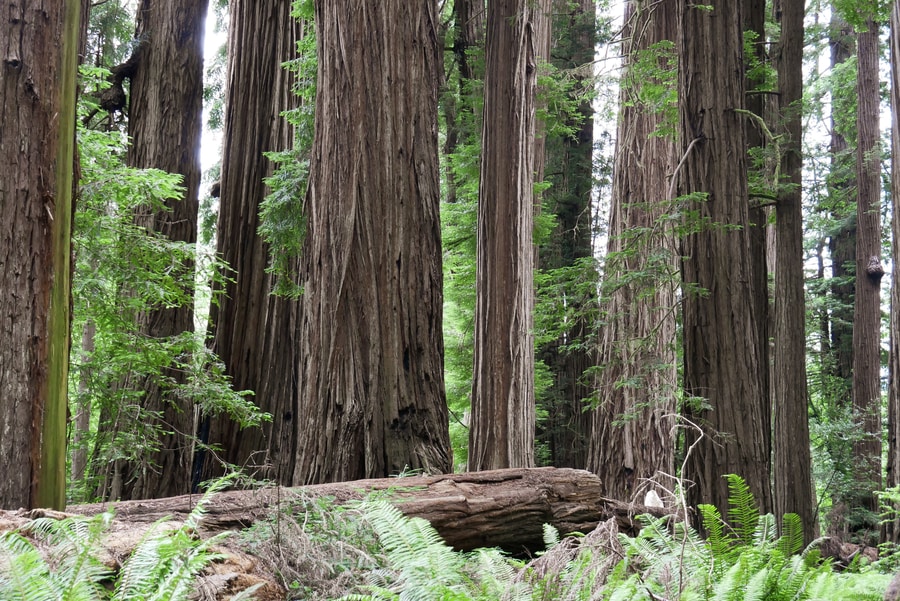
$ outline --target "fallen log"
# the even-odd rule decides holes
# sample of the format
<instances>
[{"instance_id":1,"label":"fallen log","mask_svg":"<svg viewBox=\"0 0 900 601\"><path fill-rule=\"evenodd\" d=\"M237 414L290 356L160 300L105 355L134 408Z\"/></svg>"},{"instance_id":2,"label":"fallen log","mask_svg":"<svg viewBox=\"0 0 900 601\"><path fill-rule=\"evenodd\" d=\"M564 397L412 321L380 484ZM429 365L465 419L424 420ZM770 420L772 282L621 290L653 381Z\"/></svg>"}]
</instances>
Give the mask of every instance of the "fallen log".
<instances>
[{"instance_id":1,"label":"fallen log","mask_svg":"<svg viewBox=\"0 0 900 601\"><path fill-rule=\"evenodd\" d=\"M427 519L448 544L462 551L480 547L499 547L515 553L532 553L543 549L543 523L551 524L563 535L573 532L589 533L601 522L615 517L620 531L634 533L637 529L634 517L645 512L660 515L672 514L672 510L629 504L604 498L602 482L591 472L565 468L523 468L431 476L363 480L292 488L270 487L252 490L231 490L214 494L206 503L201 535L206 536L225 530L239 530L271 517L277 512L301 510L313 499L324 497L339 506L374 495L393 503L407 515ZM0 531L18 528L29 519L42 516L63 518L72 515L94 515L110 510L114 510L114 519L103 544L106 555L116 564L128 555L151 525L163 518L168 518L172 526L180 526L201 499L202 495L185 495L169 498L70 506L65 513L38 510L0 511ZM233 557L216 571L227 574L232 590L235 577L250 583L262 581L253 572L253 559L232 547ZM277 585L270 581L273 598L278 598Z\"/></svg>"},{"instance_id":2,"label":"fallen log","mask_svg":"<svg viewBox=\"0 0 900 601\"><path fill-rule=\"evenodd\" d=\"M635 532L634 516L644 513L659 515L671 514L671 510L624 503L603 497L602 483L596 475L584 470L548 467L509 469L428 476L361 480L290 488L270 487L261 489L225 491L214 495L208 503L204 526L211 531L245 528L270 515L277 507L286 507L302 498L329 497L338 505L365 498L373 493L382 493L407 515L427 519L448 543L457 549L466 550L487 546L496 546L507 549L541 549L543 523L551 524L562 534L573 532L589 533L600 522L615 516L622 532ZM117 520L133 523L150 523L169 515L177 522L184 519L200 500L201 495L184 495L170 498L70 506L68 514L93 515L113 508Z\"/></svg>"}]
</instances>

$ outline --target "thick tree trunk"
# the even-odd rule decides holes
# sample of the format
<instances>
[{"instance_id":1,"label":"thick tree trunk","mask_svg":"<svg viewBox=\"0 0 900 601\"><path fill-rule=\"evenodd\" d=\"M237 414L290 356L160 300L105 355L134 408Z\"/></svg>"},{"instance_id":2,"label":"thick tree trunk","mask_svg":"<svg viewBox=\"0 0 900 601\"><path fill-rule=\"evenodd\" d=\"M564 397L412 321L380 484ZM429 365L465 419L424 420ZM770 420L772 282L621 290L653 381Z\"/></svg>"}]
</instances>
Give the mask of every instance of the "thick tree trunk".
<instances>
[{"instance_id":1,"label":"thick tree trunk","mask_svg":"<svg viewBox=\"0 0 900 601\"><path fill-rule=\"evenodd\" d=\"M15 0L6 5L6 18L0 26L0 45L3 54L0 90L0 212L4 217L0 232L0 313L3 317L4 342L0 355L0 507L65 506L67 381L70 319L71 230L75 133L75 76L77 69L80 2L57 0L37 4Z\"/></svg>"},{"instance_id":2,"label":"thick tree trunk","mask_svg":"<svg viewBox=\"0 0 900 601\"><path fill-rule=\"evenodd\" d=\"M231 0L229 7L229 51L220 202L217 230L217 253L234 270L211 309L214 353L222 360L236 390L253 390L256 406L272 415L272 422L242 432L233 420L223 415L207 418L200 436L223 450L207 454L202 479L222 474L218 460L243 467L250 476L289 484L293 475L296 429L292 416L296 395L297 300L272 295L273 276L266 272L270 250L259 235L259 208L268 191L262 180L271 174L271 162L263 153L291 148L294 132L281 114L300 101L292 91L293 79L281 65L294 57L301 26L291 15L292 0ZM259 39L270 41L259 45Z\"/></svg>"},{"instance_id":3,"label":"thick tree trunk","mask_svg":"<svg viewBox=\"0 0 900 601\"><path fill-rule=\"evenodd\" d=\"M533 307L533 188L536 66L533 33L534 11L543 9L528 0L498 0L490 2L487 19L483 146L478 208L478 225L474 362L471 423L469 441L469 471L510 467L529 467L534 465L534 431L535 425Z\"/></svg>"},{"instance_id":4,"label":"thick tree trunk","mask_svg":"<svg viewBox=\"0 0 900 601\"><path fill-rule=\"evenodd\" d=\"M171 211L137 215L138 222L150 230L165 234L172 240L191 243L196 241L200 174L199 145L202 123L203 65L203 36L208 0L142 0L139 6L136 37L140 42L136 71L132 79L129 112L129 134L132 140L128 156L128 165L140 168L156 168L183 176L184 198L167 203ZM195 423L193 406L184 406L153 378L148 378L141 384L145 393L142 403L144 411L161 411L168 434L162 437L160 451L148 453L145 462L125 466L124 498L152 498L188 492L190 485ZM141 333L149 337L162 339L193 331L193 306L154 309L140 317ZM182 376L173 370L169 375L178 381Z\"/></svg>"},{"instance_id":5,"label":"thick tree trunk","mask_svg":"<svg viewBox=\"0 0 900 601\"><path fill-rule=\"evenodd\" d=\"M781 39L776 49L774 63L778 73L780 116L786 134L782 170L789 187L779 189L776 213L777 241L775 283L774 428L774 509L777 516L795 512L801 518L806 544L817 536L811 465L806 368L806 318L803 264L804 258L803 247L801 121L803 38L804 5L799 2L776 0L774 12L781 19Z\"/></svg>"},{"instance_id":6,"label":"thick tree trunk","mask_svg":"<svg viewBox=\"0 0 900 601\"><path fill-rule=\"evenodd\" d=\"M689 492L690 504L707 503L728 507L728 489L723 474L736 473L746 480L764 512L771 511L771 488L769 483L768 428L762 409L764 387L761 380L758 326L753 308L749 255L746 141L746 117L737 111L745 106L745 82L743 76L741 6L717 0L708 11L683 0L678 3L679 97L683 157L678 175L680 195L690 195L688 213L696 215L685 226L698 230L685 236L682 247L684 376L686 400L685 416L701 429L686 429L687 458L683 477L693 485Z\"/></svg>"},{"instance_id":7,"label":"thick tree trunk","mask_svg":"<svg viewBox=\"0 0 900 601\"><path fill-rule=\"evenodd\" d=\"M674 474L674 422L676 390L675 317L677 277L677 251L672 227L664 218L672 209L669 196L669 181L676 164L675 143L671 136L656 135L667 117L664 111L641 103L642 75L632 71L639 56L661 41L673 41L676 35L675 4L669 1L643 10L633 2L626 5L624 45L626 71L614 177L607 261L601 306L604 324L597 363L602 369L597 385L597 408L593 413L593 435L587 465L604 480L612 497L630 499L648 488L647 480L661 473ZM634 274L647 274L635 279Z\"/></svg>"},{"instance_id":8,"label":"thick tree trunk","mask_svg":"<svg viewBox=\"0 0 900 601\"><path fill-rule=\"evenodd\" d=\"M890 44L892 125L892 165L891 169L892 235L892 270L888 402L888 430L887 487L900 486L900 162L900 81L900 1L895 1L892 8L890 24L891 29ZM888 521L888 539L896 543L900 540L900 520Z\"/></svg>"},{"instance_id":9,"label":"thick tree trunk","mask_svg":"<svg viewBox=\"0 0 900 601\"><path fill-rule=\"evenodd\" d=\"M306 207L307 231L302 256L301 341L298 423L300 427L294 482L313 483L385 476L409 469L445 472L451 468L448 422L443 375L441 248L440 244L437 116L438 49L435 3L408 4L400 0L316 1L316 28L319 68L315 134Z\"/></svg>"},{"instance_id":10,"label":"thick tree trunk","mask_svg":"<svg viewBox=\"0 0 900 601\"><path fill-rule=\"evenodd\" d=\"M856 485L853 506L871 511L877 517L878 503L873 491L882 489L881 460L882 445L881 441L880 330L881 317L880 284L884 272L881 262L881 229L880 222L881 176L879 112L879 26L870 19L866 31L858 33L857 122L857 227L856 250L856 288L853 325L853 385L852 396L855 419L860 423L862 436L854 442L854 478ZM866 528L877 528L877 523L868 522Z\"/></svg>"}]
</instances>

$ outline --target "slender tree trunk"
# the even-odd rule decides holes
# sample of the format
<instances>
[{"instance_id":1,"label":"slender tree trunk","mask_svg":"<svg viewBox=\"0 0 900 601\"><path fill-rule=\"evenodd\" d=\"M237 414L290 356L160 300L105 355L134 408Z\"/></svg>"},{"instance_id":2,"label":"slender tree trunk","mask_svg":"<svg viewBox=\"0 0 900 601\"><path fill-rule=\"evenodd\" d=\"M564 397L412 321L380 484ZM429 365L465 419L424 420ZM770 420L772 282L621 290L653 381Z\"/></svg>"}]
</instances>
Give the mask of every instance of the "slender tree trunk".
<instances>
[{"instance_id":1,"label":"slender tree trunk","mask_svg":"<svg viewBox=\"0 0 900 601\"><path fill-rule=\"evenodd\" d=\"M316 30L319 67L315 133L306 206L307 230L302 256L301 339L297 461L293 479L300 484L385 476L409 469L449 471L451 460L443 373L441 248L440 243L437 117L438 48L436 6L432 2L409 4L400 0L316 0Z\"/></svg>"},{"instance_id":2,"label":"slender tree trunk","mask_svg":"<svg viewBox=\"0 0 900 601\"><path fill-rule=\"evenodd\" d=\"M670 211L669 180L676 165L675 142L670 136L653 135L663 125L666 113L641 103L641 86L645 83L635 66L641 55L663 40L674 41L676 34L675 4L667 1L652 8L640 8L636 2L626 4L624 37L625 73L622 89L623 110L619 125L606 270L601 307L604 315L598 363L602 370L597 386L598 407L593 414L593 434L588 467L599 475L611 497L629 501L648 488L647 480L661 473L674 474L674 423L676 389L675 318L677 275L677 257L671 224L662 218ZM634 231L648 232L636 237ZM647 274L638 279L633 274Z\"/></svg>"},{"instance_id":3,"label":"slender tree trunk","mask_svg":"<svg viewBox=\"0 0 900 601\"><path fill-rule=\"evenodd\" d=\"M199 146L202 123L203 65L203 37L208 0L142 0L139 6L136 37L140 42L138 64L132 80L129 113L129 133L132 139L128 160L130 167L155 168L183 176L184 198L167 203L170 211L138 215L136 220L150 230L163 233L173 240L191 243L196 241L200 174ZM148 378L142 383L145 394L142 403L144 410L162 412L162 418L169 433L162 438L160 450L148 454L146 461L126 467L124 497L129 498L152 498L189 492L195 428L194 408L183 404L154 378ZM153 309L140 317L141 333L151 338L168 338L193 330L193 307L184 307ZM172 369L168 375L178 381L183 377Z\"/></svg>"},{"instance_id":4,"label":"slender tree trunk","mask_svg":"<svg viewBox=\"0 0 900 601\"><path fill-rule=\"evenodd\" d=\"M66 426L71 277L71 223L73 207L76 79L80 4L77 0L54 0L37 5L17 0L6 4L7 17L0 28L0 46L3 50L3 77L0 81L0 212L5 217L0 232L0 254L4 266L0 271L0 312L3 316L4 345L0 353L0 494L0 507L50 507L61 509L65 506L66 466Z\"/></svg>"},{"instance_id":5,"label":"slender tree trunk","mask_svg":"<svg viewBox=\"0 0 900 601\"><path fill-rule=\"evenodd\" d=\"M209 428L208 434L201 431L201 437L220 449L215 458L245 468L249 475L289 484L293 475L295 424L292 418L296 396L297 300L272 295L273 276L267 272L269 248L259 235L259 208L268 191L262 180L272 173L271 163L263 153L291 148L294 131L280 115L300 101L292 90L293 78L281 65L296 56L296 43L303 27L291 15L292 0L231 0L229 7L229 54L220 201L217 230L217 253L234 270L211 309L214 353L222 360L236 390L252 390L257 407L272 415L272 422L242 432L233 420L223 415L212 418L203 425ZM221 473L221 467L209 452L202 480ZM259 45L259 39L270 41Z\"/></svg>"},{"instance_id":6,"label":"slender tree trunk","mask_svg":"<svg viewBox=\"0 0 900 601\"><path fill-rule=\"evenodd\" d=\"M772 409L774 405L773 386L772 350L770 344L774 314L768 276L774 271L775 252L774 229L770 224L770 218L774 209L763 205L758 199L750 198L748 215L749 227L752 302L759 334L759 354L760 380L763 390L760 399L763 423L771 423ZM768 60L767 53L765 25L766 21L766 0L746 0L744 6L744 30L757 34L756 42L752 47L754 58L763 64ZM752 77L749 70L744 76L748 91L745 109L767 121L773 112L774 103L770 95L749 92L766 83ZM761 126L752 118L747 127L747 151L765 148L768 143ZM765 429L765 447L771 451L771 429ZM767 171L767 165L753 165L748 163L748 170ZM777 186L773 181L772 188Z\"/></svg>"},{"instance_id":7,"label":"slender tree trunk","mask_svg":"<svg viewBox=\"0 0 900 601\"><path fill-rule=\"evenodd\" d=\"M811 478L811 465L806 368L806 318L803 264L804 258L803 245L801 123L803 36L804 6L802 2L777 0L773 11L780 17L781 37L774 56L774 63L777 70L781 120L786 140L781 170L788 186L779 189L776 213L775 328L774 386L775 402L774 470L775 516L794 513L801 517L806 544L817 535L814 511L815 503Z\"/></svg>"},{"instance_id":8,"label":"slender tree trunk","mask_svg":"<svg viewBox=\"0 0 900 601\"><path fill-rule=\"evenodd\" d=\"M887 487L900 487L900 165L897 160L900 155L900 1L895 1L892 8L890 20L890 40L892 139L891 193L892 209L892 270L889 366ZM888 521L887 538L895 543L900 541L900 520Z\"/></svg>"},{"instance_id":9,"label":"slender tree trunk","mask_svg":"<svg viewBox=\"0 0 900 601\"><path fill-rule=\"evenodd\" d=\"M835 232L828 238L828 249L831 260L830 311L828 317L829 353L823 366L829 399L828 407L833 413L833 419L852 419L851 397L853 354L853 308L855 292L855 277L853 268L857 231L856 214L845 207L852 206L852 192L856 186L855 161L845 134L853 129L850 123L852 113L846 94L835 88L832 94L830 155L831 162L828 180L828 191L832 201L828 207L830 216L836 223ZM848 539L850 521L849 510L852 500L848 497L849 481L852 477L852 444L839 439L830 441L829 450L830 459L835 468L834 481L839 482L832 494L832 507L828 521L830 534L842 539ZM831 53L830 67L833 71L853 56L855 49L855 32L834 10L830 26L829 42Z\"/></svg>"},{"instance_id":10,"label":"slender tree trunk","mask_svg":"<svg viewBox=\"0 0 900 601\"><path fill-rule=\"evenodd\" d=\"M879 143L879 26L869 18L866 31L858 32L857 121L857 227L856 250L856 288L853 326L853 388L852 392L854 415L861 425L862 436L853 444L856 490L854 506L877 514L878 505L873 491L882 489L881 462L881 445L880 326L881 319L880 284L884 272L881 263L881 243L880 206L881 190L880 177L881 165ZM869 522L866 527L875 528L877 523Z\"/></svg>"},{"instance_id":11,"label":"slender tree trunk","mask_svg":"<svg viewBox=\"0 0 900 601\"><path fill-rule=\"evenodd\" d=\"M533 313L533 188L536 66L533 21L535 11L543 10L543 3L526 0L496 0L489 3L487 20L483 144L480 184L479 188L474 367L468 470L473 471L511 467L530 467L534 465L534 423L535 417Z\"/></svg>"},{"instance_id":12,"label":"slender tree trunk","mask_svg":"<svg viewBox=\"0 0 900 601\"><path fill-rule=\"evenodd\" d=\"M585 399L591 398L592 390L586 382L585 372L590 368L594 359L586 347L593 330L589 318L583 315L596 303L596 295L590 294L583 298L567 294L564 302L578 315L564 336L540 348L537 355L548 367L552 374L553 384L543 406L548 415L537 437L549 450L550 464L559 467L584 468L587 464L591 424L591 417L585 406ZM577 108L581 124L570 124L577 128L574 136L550 137L547 147L547 178L552 185L545 193L545 203L556 217L557 225L549 241L539 248L541 268L548 270L573 266L592 257L592 218L591 199L593 179L593 109L589 101L582 101ZM557 45L551 52L553 63L559 69L573 70L582 69L593 61L596 38L595 22L596 14L593 0L584 0L574 3L557 0L554 4L554 13L561 24ZM577 80L576 86L590 85L586 78Z\"/></svg>"},{"instance_id":13,"label":"slender tree trunk","mask_svg":"<svg viewBox=\"0 0 900 601\"><path fill-rule=\"evenodd\" d=\"M688 491L691 505L703 502L727 508L729 498L724 474L735 473L744 477L765 513L771 509L767 429L761 406L763 387L759 365L759 330L751 299L746 154L746 117L737 111L745 106L742 54L742 12L740 3L715 1L708 10L682 0L678 3L679 99L683 156L678 174L680 195L691 195L689 210L695 211L701 222L685 224L700 230L685 236L682 245L684 378L687 401L685 416L702 429L702 434L692 427L686 430L687 459L683 477L695 485Z\"/></svg>"}]
</instances>

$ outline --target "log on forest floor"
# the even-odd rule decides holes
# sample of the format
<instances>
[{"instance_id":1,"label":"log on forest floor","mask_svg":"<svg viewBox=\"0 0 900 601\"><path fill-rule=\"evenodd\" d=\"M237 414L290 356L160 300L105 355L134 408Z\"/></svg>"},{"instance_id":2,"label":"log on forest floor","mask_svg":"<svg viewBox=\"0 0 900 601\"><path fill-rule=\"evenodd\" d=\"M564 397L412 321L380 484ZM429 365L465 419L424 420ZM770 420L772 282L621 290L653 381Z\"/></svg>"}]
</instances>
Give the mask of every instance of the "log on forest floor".
<instances>
[{"instance_id":1,"label":"log on forest floor","mask_svg":"<svg viewBox=\"0 0 900 601\"><path fill-rule=\"evenodd\" d=\"M591 472L565 468L523 468L431 476L364 480L293 488L273 487L254 490L236 490L217 493L208 501L202 527L204 537L225 530L239 530L269 518L280 508L287 510L301 502L324 497L339 505L375 494L392 502L408 516L422 517L430 522L447 543L458 549L467 550L479 547L499 547L515 552L534 552L543 549L543 523L551 524L563 535L572 532L590 533L601 521L615 518L621 531L634 533L637 528L634 517L642 513L671 514L671 510L633 505L604 498L602 482ZM43 516L95 515L113 509L115 517L103 544L105 553L112 563L120 563L140 541L147 529L160 518L168 517L173 527L181 525L200 499L202 495L186 495L170 498L72 506L64 513L41 511L0 511L0 532L21 526L30 518ZM264 574L254 574L253 559L229 542L230 560L215 569L247 583L269 580L272 587L278 587Z\"/></svg>"},{"instance_id":2,"label":"log on forest floor","mask_svg":"<svg viewBox=\"0 0 900 601\"><path fill-rule=\"evenodd\" d=\"M429 476L362 480L291 488L270 488L228 491L214 495L208 505L203 525L211 531L245 528L268 516L278 506L288 507L293 500L327 497L339 505L381 492L409 517L422 517L431 523L447 543L464 551L487 546L509 549L541 549L543 524L551 524L563 535L572 532L589 532L600 522L615 516L622 532L635 532L637 528L634 517L644 513L663 515L672 514L672 510L625 503L603 497L603 486L597 476L584 470L548 467L508 469ZM200 499L200 494L158 499L71 506L66 513L92 515L114 508L117 520L133 523L151 523L165 516L172 516L177 521L185 518Z\"/></svg>"}]
</instances>

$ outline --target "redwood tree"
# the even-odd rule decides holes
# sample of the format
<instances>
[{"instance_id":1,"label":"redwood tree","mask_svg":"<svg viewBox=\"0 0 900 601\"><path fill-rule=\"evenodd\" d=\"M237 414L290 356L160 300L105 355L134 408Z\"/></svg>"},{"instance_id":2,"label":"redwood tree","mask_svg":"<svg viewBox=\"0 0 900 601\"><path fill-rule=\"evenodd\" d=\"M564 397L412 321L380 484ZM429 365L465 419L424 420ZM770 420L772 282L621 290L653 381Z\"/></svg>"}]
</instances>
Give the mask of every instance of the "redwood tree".
<instances>
[{"instance_id":1,"label":"redwood tree","mask_svg":"<svg viewBox=\"0 0 900 601\"><path fill-rule=\"evenodd\" d=\"M81 3L77 0L55 0L38 4L15 0L6 6L7 17L0 26L0 47L4 48L3 77L0 86L0 212L5 216L0 231L0 255L4 266L0 272L0 312L3 316L3 344L0 353L0 474L0 508L36 507L65 507L66 463L66 426L71 277L71 229L75 132L75 92Z\"/></svg>"},{"instance_id":2,"label":"redwood tree","mask_svg":"<svg viewBox=\"0 0 900 601\"><path fill-rule=\"evenodd\" d=\"M695 485L689 491L690 504L710 503L727 508L728 492L723 474L734 473L744 477L765 512L771 510L771 488L769 483L768 424L764 419L764 388L759 363L759 330L753 309L748 234L748 204L746 142L745 89L743 57L742 3L717 1L701 6L678 0L679 96L681 160L677 175L680 195L685 196L687 233L682 241L684 385L687 398L684 415L695 425L686 429L687 460L683 477Z\"/></svg>"},{"instance_id":3,"label":"redwood tree","mask_svg":"<svg viewBox=\"0 0 900 601\"><path fill-rule=\"evenodd\" d=\"M803 35L804 5L800 2L776 0L774 12L780 18L781 34L779 43L776 47L774 63L778 73L780 116L785 137L782 171L787 180L779 190L776 208L776 239L774 357L774 507L776 516L793 513L801 517L806 543L810 542L816 533L811 465L806 368L806 318L803 264L804 256L803 248L801 122Z\"/></svg>"},{"instance_id":4,"label":"redwood tree","mask_svg":"<svg viewBox=\"0 0 900 601\"><path fill-rule=\"evenodd\" d=\"M853 444L854 473L856 486L853 506L871 511L872 520L877 520L878 503L873 491L882 489L881 444L880 327L881 318L880 283L884 272L881 262L881 227L880 223L881 167L879 144L879 28L870 14L858 36L857 100L858 104L856 165L857 187L856 284L853 321L853 358L852 393L854 416L861 426L861 435ZM871 520L867 527L876 528L876 522Z\"/></svg>"},{"instance_id":5,"label":"redwood tree","mask_svg":"<svg viewBox=\"0 0 900 601\"><path fill-rule=\"evenodd\" d=\"M888 410L888 426L887 487L900 486L900 165L895 159L891 165L892 237L892 271L889 370ZM891 30L890 41L892 128L892 157L900 157L900 2L894 1L889 22ZM895 520L889 523L888 535L895 543L900 539L900 524Z\"/></svg>"},{"instance_id":6,"label":"redwood tree","mask_svg":"<svg viewBox=\"0 0 900 601\"><path fill-rule=\"evenodd\" d=\"M393 475L408 468L444 472L451 468L448 420L443 379L442 304L437 121L437 85L440 66L435 2L406 3L401 0L316 0L315 9L318 65L316 120L305 214L306 232L302 253L301 280L299 391L297 418L300 429L294 479L299 484Z\"/></svg>"},{"instance_id":7,"label":"redwood tree","mask_svg":"<svg viewBox=\"0 0 900 601\"><path fill-rule=\"evenodd\" d=\"M224 415L211 418L202 434L209 444L222 448L216 455L225 462L245 468L253 476L274 479L288 485L293 475L295 431L292 415L296 394L297 301L273 294L273 277L268 271L269 247L258 234L260 205L269 191L262 180L272 174L272 163L263 153L292 148L293 130L281 114L298 103L292 89L294 79L282 65L296 56L296 44L302 25L291 16L292 0L232 0L229 4L229 47L223 151L216 252L233 270L212 307L213 350L223 362L236 390L252 390L257 407L273 416L271 422L242 432L236 422ZM203 480L222 470L208 453ZM269 40L265 45L257 43L259 39Z\"/></svg>"},{"instance_id":8,"label":"redwood tree","mask_svg":"<svg viewBox=\"0 0 900 601\"><path fill-rule=\"evenodd\" d=\"M172 240L193 243L197 235L198 194L200 178L199 144L202 124L203 64L203 37L208 0L141 0L138 8L136 38L138 43L135 69L132 76L128 117L129 131L132 141L127 158L130 167L155 168L183 176L184 196L167 203L169 210L137 216L138 222L153 231L164 233ZM189 491L195 427L193 406L186 406L155 378L150 377L138 384L144 391L142 406L145 411L161 412L167 433L163 436L158 450L148 453L144 461L122 468L124 481L123 498L154 498L185 493ZM155 338L167 338L193 331L193 308L189 306L153 309L140 317L142 335ZM177 382L183 377L173 369L168 375Z\"/></svg>"},{"instance_id":9,"label":"redwood tree","mask_svg":"<svg viewBox=\"0 0 900 601\"><path fill-rule=\"evenodd\" d=\"M535 398L534 394L533 281L534 257L532 241L533 208L536 58L533 20L537 11L546 11L546 1L516 0L496 0L489 3L487 16L481 175L479 187L476 274L475 345L468 470L472 471L511 467L531 467L534 463L534 442Z\"/></svg>"},{"instance_id":10,"label":"redwood tree","mask_svg":"<svg viewBox=\"0 0 900 601\"><path fill-rule=\"evenodd\" d=\"M644 481L660 472L674 474L674 423L676 386L675 323L677 259L673 229L665 217L670 210L669 179L676 165L675 141L663 132L672 98L651 98L643 87L666 85L648 74L658 69L671 74L671 47L650 65L640 63L650 50L661 51L660 44L672 43L676 35L675 6L672 2L640 8L632 1L626 5L624 41L625 68L609 227L609 240L602 298L603 319L597 363L601 370L597 385L597 408L593 413L593 434L587 467L601 477L611 497L628 500L647 486Z\"/></svg>"}]
</instances>

